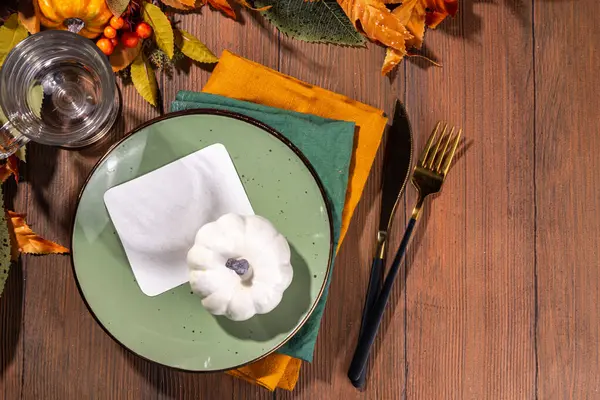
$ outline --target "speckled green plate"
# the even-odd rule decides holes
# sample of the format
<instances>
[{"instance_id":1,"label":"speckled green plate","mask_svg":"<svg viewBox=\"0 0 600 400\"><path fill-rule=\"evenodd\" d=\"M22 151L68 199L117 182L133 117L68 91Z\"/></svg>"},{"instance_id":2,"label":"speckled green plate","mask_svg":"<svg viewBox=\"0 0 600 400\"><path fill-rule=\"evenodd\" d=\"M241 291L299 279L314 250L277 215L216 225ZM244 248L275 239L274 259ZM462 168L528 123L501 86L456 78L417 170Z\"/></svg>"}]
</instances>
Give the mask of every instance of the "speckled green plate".
<instances>
[{"instance_id":1,"label":"speckled green plate","mask_svg":"<svg viewBox=\"0 0 600 400\"><path fill-rule=\"evenodd\" d=\"M241 115L215 110L195 110L170 114L144 124L114 146L96 165L81 193L74 221L72 240L72 257L74 272L81 294L95 318L110 336L137 355L161 364L190 371L216 371L230 369L258 360L279 348L302 326L314 308L323 291L333 252L330 211L322 186L310 164L296 148L277 132L259 122ZM154 297L145 296L136 283L120 241L103 202L103 194L110 188L149 172L214 143L224 144L233 160L255 212L268 218L290 242L294 279L277 308L269 314L256 316L245 322L235 322L209 314L203 308L199 297L191 293L189 285L183 285L173 290Z\"/></svg>"}]
</instances>

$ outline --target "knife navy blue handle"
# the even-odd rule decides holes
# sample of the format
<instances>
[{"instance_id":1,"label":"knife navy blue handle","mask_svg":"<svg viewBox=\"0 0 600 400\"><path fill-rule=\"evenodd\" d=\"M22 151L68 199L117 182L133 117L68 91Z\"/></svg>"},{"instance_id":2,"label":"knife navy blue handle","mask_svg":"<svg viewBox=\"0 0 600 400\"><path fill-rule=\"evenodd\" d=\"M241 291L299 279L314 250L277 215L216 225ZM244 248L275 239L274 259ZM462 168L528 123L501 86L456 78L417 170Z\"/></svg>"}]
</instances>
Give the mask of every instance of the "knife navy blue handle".
<instances>
[{"instance_id":1,"label":"knife navy blue handle","mask_svg":"<svg viewBox=\"0 0 600 400\"><path fill-rule=\"evenodd\" d=\"M416 222L416 218L411 218L408 224L399 248L396 254L389 272L384 282L383 288L371 310L367 319L367 323L364 328L364 332L360 336L349 370L348 375L351 381L358 381L366 366L371 348L374 342L385 311L386 306L392 291L393 285L400 268L400 265L410 241Z\"/></svg>"},{"instance_id":2,"label":"knife navy blue handle","mask_svg":"<svg viewBox=\"0 0 600 400\"><path fill-rule=\"evenodd\" d=\"M362 317L359 339L362 336L366 325L369 314L376 300L379 293L385 263L383 258L382 260L377 254L373 261L369 281ZM352 384L357 388L362 389L365 385L367 369L366 364L357 380L351 379Z\"/></svg>"}]
</instances>

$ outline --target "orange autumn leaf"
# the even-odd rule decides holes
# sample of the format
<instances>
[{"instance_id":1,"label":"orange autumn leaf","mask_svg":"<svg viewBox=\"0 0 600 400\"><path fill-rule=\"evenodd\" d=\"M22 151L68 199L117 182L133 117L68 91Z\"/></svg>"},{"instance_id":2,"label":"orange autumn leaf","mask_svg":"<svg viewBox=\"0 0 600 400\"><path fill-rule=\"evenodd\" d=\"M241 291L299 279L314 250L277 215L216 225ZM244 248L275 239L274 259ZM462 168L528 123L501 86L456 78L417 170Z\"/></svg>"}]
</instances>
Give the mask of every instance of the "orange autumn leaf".
<instances>
[{"instance_id":1,"label":"orange autumn leaf","mask_svg":"<svg viewBox=\"0 0 600 400\"><path fill-rule=\"evenodd\" d=\"M222 12L228 16L234 19L236 19L236 15L230 4L229 4L227 0L199 0L197 4L197 6L199 2L201 6L208 3L211 6L217 10L218 10Z\"/></svg>"},{"instance_id":2,"label":"orange autumn leaf","mask_svg":"<svg viewBox=\"0 0 600 400\"><path fill-rule=\"evenodd\" d=\"M11 155L6 161L5 163L0 166L0 183L5 182L12 174L14 177L16 182L18 183L18 178L19 174L18 169L18 165L19 159L15 155Z\"/></svg>"},{"instance_id":3,"label":"orange autumn leaf","mask_svg":"<svg viewBox=\"0 0 600 400\"><path fill-rule=\"evenodd\" d=\"M454 17L458 10L458 0L424 0L426 4L428 10L426 18L426 22L427 26L431 28L435 28L449 15Z\"/></svg>"},{"instance_id":4,"label":"orange autumn leaf","mask_svg":"<svg viewBox=\"0 0 600 400\"><path fill-rule=\"evenodd\" d=\"M38 255L53 254L62 254L69 253L69 249L51 241L42 238L33 232L29 226L25 223L25 214L19 214L12 211L8 211L18 248L22 253Z\"/></svg>"},{"instance_id":5,"label":"orange autumn leaf","mask_svg":"<svg viewBox=\"0 0 600 400\"><path fill-rule=\"evenodd\" d=\"M361 31L370 39L381 43L396 50L401 53L406 53L406 49L405 42L413 38L413 36L402 23L398 17L391 12L381 0L336 0L339 4L351 21L355 26L357 30Z\"/></svg>"},{"instance_id":6,"label":"orange autumn leaf","mask_svg":"<svg viewBox=\"0 0 600 400\"><path fill-rule=\"evenodd\" d=\"M454 16L458 9L458 0L406 0L391 12L398 17L401 22L414 37L406 41L406 45L409 47L421 48L423 42L426 24L433 29L449 15ZM388 47L381 72L385 75L401 62L405 55L411 55L406 52L401 52L393 48ZM439 65L429 59L434 65Z\"/></svg>"},{"instance_id":7,"label":"orange autumn leaf","mask_svg":"<svg viewBox=\"0 0 600 400\"><path fill-rule=\"evenodd\" d=\"M177 9L186 11L194 9L196 5L196 1L190 2L194 4L189 5L190 3L189 1L169 0L160 0L164 5Z\"/></svg>"}]
</instances>

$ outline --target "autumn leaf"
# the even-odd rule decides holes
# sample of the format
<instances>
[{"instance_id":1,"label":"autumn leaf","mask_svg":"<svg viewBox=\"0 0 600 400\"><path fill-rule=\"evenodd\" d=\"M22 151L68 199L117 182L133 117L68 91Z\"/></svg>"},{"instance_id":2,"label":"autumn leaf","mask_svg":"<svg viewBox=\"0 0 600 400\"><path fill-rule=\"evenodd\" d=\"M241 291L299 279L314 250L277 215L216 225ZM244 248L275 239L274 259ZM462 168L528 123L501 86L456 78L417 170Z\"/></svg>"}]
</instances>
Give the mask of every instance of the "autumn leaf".
<instances>
[{"instance_id":1,"label":"autumn leaf","mask_svg":"<svg viewBox=\"0 0 600 400\"><path fill-rule=\"evenodd\" d=\"M11 253L12 248L10 239L9 226L6 214L2 213L0 217L0 296L1 296L8 276L9 270L11 266L12 252ZM3 211L4 209L4 205L2 188L0 186L0 206Z\"/></svg>"},{"instance_id":2,"label":"autumn leaf","mask_svg":"<svg viewBox=\"0 0 600 400\"><path fill-rule=\"evenodd\" d=\"M230 4L229 4L227 0L200 0L202 4L206 4L208 1L208 4L217 10L221 11L222 12L233 19L236 19L236 15Z\"/></svg>"},{"instance_id":3,"label":"autumn leaf","mask_svg":"<svg viewBox=\"0 0 600 400\"><path fill-rule=\"evenodd\" d=\"M156 42L158 46L169 58L173 58L174 52L174 33L170 22L166 15L161 11L159 7L147 2L143 2L143 18L145 22L151 25Z\"/></svg>"},{"instance_id":4,"label":"autumn leaf","mask_svg":"<svg viewBox=\"0 0 600 400\"><path fill-rule=\"evenodd\" d=\"M413 38L406 41L407 46L421 48L425 32L426 10L425 0L406 0L398 7L394 9L392 13L398 17L401 22L410 32L413 36Z\"/></svg>"},{"instance_id":5,"label":"autumn leaf","mask_svg":"<svg viewBox=\"0 0 600 400\"><path fill-rule=\"evenodd\" d=\"M40 255L49 254L64 254L69 253L69 249L51 241L42 238L33 232L29 226L25 223L25 214L19 214L12 211L8 211L14 233L16 237L17 244L20 252L28 254Z\"/></svg>"},{"instance_id":6,"label":"autumn leaf","mask_svg":"<svg viewBox=\"0 0 600 400\"><path fill-rule=\"evenodd\" d=\"M156 78L154 72L141 51L131 65L131 78L135 88L145 100L155 107L157 104L157 94L158 90Z\"/></svg>"},{"instance_id":7,"label":"autumn leaf","mask_svg":"<svg viewBox=\"0 0 600 400\"><path fill-rule=\"evenodd\" d=\"M184 55L196 61L203 63L216 63L218 59L205 45L192 35L186 31L179 29L176 43Z\"/></svg>"},{"instance_id":8,"label":"autumn leaf","mask_svg":"<svg viewBox=\"0 0 600 400\"><path fill-rule=\"evenodd\" d=\"M121 16L128 6L130 1L128 0L106 0L106 4L113 15L117 16L117 17Z\"/></svg>"},{"instance_id":9,"label":"autumn leaf","mask_svg":"<svg viewBox=\"0 0 600 400\"><path fill-rule=\"evenodd\" d=\"M248 1L244 0L235 0L236 2L246 8L256 11L265 11L271 8L272 6L270 5L256 8L251 5Z\"/></svg>"},{"instance_id":10,"label":"autumn leaf","mask_svg":"<svg viewBox=\"0 0 600 400\"><path fill-rule=\"evenodd\" d=\"M428 10L426 18L426 22L427 26L434 29L449 15L454 17L458 10L458 0L425 0Z\"/></svg>"},{"instance_id":11,"label":"autumn leaf","mask_svg":"<svg viewBox=\"0 0 600 400\"><path fill-rule=\"evenodd\" d=\"M0 28L0 67L9 53L14 48L16 44L28 37L28 30L19 23L18 16L17 14L12 14Z\"/></svg>"},{"instance_id":12,"label":"autumn leaf","mask_svg":"<svg viewBox=\"0 0 600 400\"><path fill-rule=\"evenodd\" d=\"M186 6L191 7L191 8L195 7L196 1L197 0L179 0L180 2Z\"/></svg>"},{"instance_id":13,"label":"autumn leaf","mask_svg":"<svg viewBox=\"0 0 600 400\"><path fill-rule=\"evenodd\" d=\"M132 48L123 46L120 42L115 48L109 59L113 72L117 72L125 68L131 64L139 54L142 47L142 41L139 41L137 46Z\"/></svg>"},{"instance_id":14,"label":"autumn leaf","mask_svg":"<svg viewBox=\"0 0 600 400\"><path fill-rule=\"evenodd\" d=\"M38 0L20 0L18 6L18 17L20 22L27 30L30 34L34 34L40 32L40 13L39 9Z\"/></svg>"},{"instance_id":15,"label":"autumn leaf","mask_svg":"<svg viewBox=\"0 0 600 400\"><path fill-rule=\"evenodd\" d=\"M358 30L362 30L366 36L370 39L381 43L396 50L401 53L406 53L405 41L413 38L412 34L407 30L398 17L389 10L381 0L337 0L343 10Z\"/></svg>"},{"instance_id":16,"label":"autumn leaf","mask_svg":"<svg viewBox=\"0 0 600 400\"><path fill-rule=\"evenodd\" d=\"M18 183L19 174L18 167L19 160L16 155L12 155L7 158L5 163L0 166L0 183L4 183L11 175L14 176L16 182Z\"/></svg>"},{"instance_id":17,"label":"autumn leaf","mask_svg":"<svg viewBox=\"0 0 600 400\"><path fill-rule=\"evenodd\" d=\"M160 0L164 5L180 10L186 10L184 11L195 9L195 1L193 2L194 4L190 5L191 6L186 5L183 1L175 0ZM185 3L188 3L187 0Z\"/></svg>"}]
</instances>

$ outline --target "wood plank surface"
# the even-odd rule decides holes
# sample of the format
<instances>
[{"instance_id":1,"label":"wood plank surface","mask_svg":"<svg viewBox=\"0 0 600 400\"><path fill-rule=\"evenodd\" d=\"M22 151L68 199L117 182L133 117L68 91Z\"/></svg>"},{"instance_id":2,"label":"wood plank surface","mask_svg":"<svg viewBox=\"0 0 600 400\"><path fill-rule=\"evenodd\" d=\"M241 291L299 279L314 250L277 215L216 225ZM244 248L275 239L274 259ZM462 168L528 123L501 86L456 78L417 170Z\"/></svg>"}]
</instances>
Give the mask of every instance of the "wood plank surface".
<instances>
[{"instance_id":1,"label":"wood plank surface","mask_svg":"<svg viewBox=\"0 0 600 400\"><path fill-rule=\"evenodd\" d=\"M599 103L600 78L597 73L600 69L600 31L595 20L596 1L586 0L577 2L555 1L535 1L535 77L536 99L535 125L536 207L537 211L536 244L538 291L538 322L537 326L539 399L600 399L600 296L600 220L597 213L600 208L600 180L597 174L600 168Z\"/></svg>"},{"instance_id":2,"label":"wood plank surface","mask_svg":"<svg viewBox=\"0 0 600 400\"><path fill-rule=\"evenodd\" d=\"M464 128L465 140L440 196L429 201L407 261L409 266L406 281L407 311L407 399L484 399L488 398L529 399L535 397L534 286L533 121L533 73L532 64L531 7L524 3L510 0L491 4L461 1L461 9L455 19L445 21L438 32L428 34L426 42L442 60L444 67L424 69L418 64L407 64L407 105L420 149L438 119Z\"/></svg>"},{"instance_id":3,"label":"wood plank surface","mask_svg":"<svg viewBox=\"0 0 600 400\"><path fill-rule=\"evenodd\" d=\"M391 115L395 99L403 100L411 121L417 154L438 119L463 127L466 136L441 195L428 202L399 277L372 356L367 388L361 392L353 388L345 375L356 343L378 221L382 156L381 150L338 256L313 364L304 363L296 390L271 392L225 374L188 374L155 365L125 351L102 331L78 294L68 256L25 257L13 268L0 302L0 399L326 399L600 399L600 318L599 297L600 200L598 114L600 82L600 30L594 26L594 0L496 0L461 0L459 14L426 35L427 50L444 65L436 69L418 58L405 61L391 78L379 76L385 49L369 43L367 50L310 44L288 39L257 15L243 12L240 24L209 9L177 17L180 26L201 38L218 56L224 48L292 76L380 108ZM122 87L123 110L109 140L79 152L29 145L29 161L23 168L23 183L5 189L5 200L12 209L26 213L32 229L49 239L68 245L76 198L88 172L107 147L136 125L158 115L160 111L146 104L131 86ZM164 112L180 89L200 91L210 75L210 68L193 63L171 76L159 75ZM390 248L396 250L417 195L410 185L393 225Z\"/></svg>"}]
</instances>

